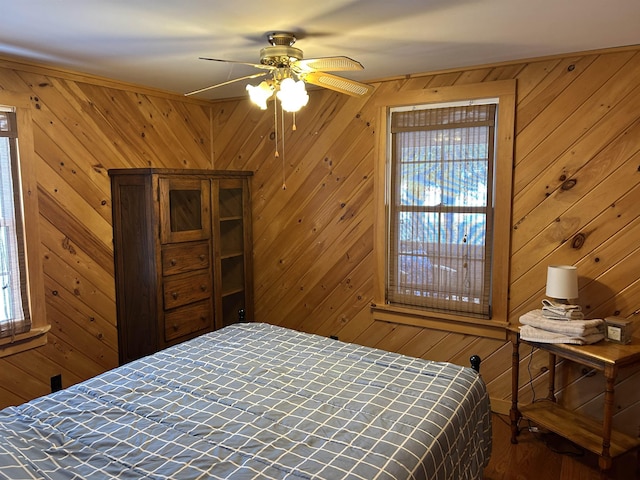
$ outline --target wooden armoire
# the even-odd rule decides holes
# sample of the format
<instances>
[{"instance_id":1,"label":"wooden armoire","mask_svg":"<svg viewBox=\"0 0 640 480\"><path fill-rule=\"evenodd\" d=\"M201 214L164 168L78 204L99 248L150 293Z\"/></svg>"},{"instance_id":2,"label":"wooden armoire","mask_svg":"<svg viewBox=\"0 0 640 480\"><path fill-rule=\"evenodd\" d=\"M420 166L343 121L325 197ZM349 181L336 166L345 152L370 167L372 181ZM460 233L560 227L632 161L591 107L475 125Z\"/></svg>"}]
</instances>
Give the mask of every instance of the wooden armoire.
<instances>
[{"instance_id":1,"label":"wooden armoire","mask_svg":"<svg viewBox=\"0 0 640 480\"><path fill-rule=\"evenodd\" d=\"M111 178L119 360L122 364L199 335L239 321L250 321L253 317L252 239L249 179L252 172L142 168L108 170Z\"/></svg>"}]
</instances>

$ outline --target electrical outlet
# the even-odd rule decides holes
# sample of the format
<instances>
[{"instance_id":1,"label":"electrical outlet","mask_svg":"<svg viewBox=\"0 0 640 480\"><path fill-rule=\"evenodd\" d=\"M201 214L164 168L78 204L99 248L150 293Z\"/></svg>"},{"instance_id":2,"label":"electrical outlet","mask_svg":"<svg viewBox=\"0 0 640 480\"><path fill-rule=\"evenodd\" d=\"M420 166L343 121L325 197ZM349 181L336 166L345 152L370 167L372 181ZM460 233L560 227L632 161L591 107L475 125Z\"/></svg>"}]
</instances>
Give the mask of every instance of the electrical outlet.
<instances>
[{"instance_id":1,"label":"electrical outlet","mask_svg":"<svg viewBox=\"0 0 640 480\"><path fill-rule=\"evenodd\" d=\"M62 381L61 374L57 374L59 375L52 376L50 380L51 391L52 393L58 391L62 389Z\"/></svg>"}]
</instances>

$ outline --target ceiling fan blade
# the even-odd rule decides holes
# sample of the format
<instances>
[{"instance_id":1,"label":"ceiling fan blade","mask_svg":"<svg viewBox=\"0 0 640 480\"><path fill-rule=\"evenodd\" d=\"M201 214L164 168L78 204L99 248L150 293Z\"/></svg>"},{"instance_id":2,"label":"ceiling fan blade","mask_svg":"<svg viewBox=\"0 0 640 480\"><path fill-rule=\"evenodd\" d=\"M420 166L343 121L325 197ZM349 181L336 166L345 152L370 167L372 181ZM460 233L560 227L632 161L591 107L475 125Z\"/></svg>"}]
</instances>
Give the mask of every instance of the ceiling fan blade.
<instances>
[{"instance_id":1,"label":"ceiling fan blade","mask_svg":"<svg viewBox=\"0 0 640 480\"><path fill-rule=\"evenodd\" d=\"M324 57L298 60L292 64L292 68L300 72L323 71L346 71L363 70L364 66L357 61L345 56L335 56L333 57Z\"/></svg>"},{"instance_id":2,"label":"ceiling fan blade","mask_svg":"<svg viewBox=\"0 0 640 480\"><path fill-rule=\"evenodd\" d=\"M374 89L372 86L331 74L316 71L303 74L301 77L305 82L316 85L349 95L362 97L370 95Z\"/></svg>"},{"instance_id":3,"label":"ceiling fan blade","mask_svg":"<svg viewBox=\"0 0 640 480\"><path fill-rule=\"evenodd\" d=\"M216 88L231 84L243 80L255 78L267 75L267 72L258 73L241 77L221 83L186 93L183 95L188 96L193 95Z\"/></svg>"},{"instance_id":4,"label":"ceiling fan blade","mask_svg":"<svg viewBox=\"0 0 640 480\"><path fill-rule=\"evenodd\" d=\"M204 57L198 57L202 60L214 61L224 63L228 63L244 65L250 66L256 68L269 70L273 70L274 68L273 66L269 65L260 64L245 62L229 60Z\"/></svg>"}]
</instances>

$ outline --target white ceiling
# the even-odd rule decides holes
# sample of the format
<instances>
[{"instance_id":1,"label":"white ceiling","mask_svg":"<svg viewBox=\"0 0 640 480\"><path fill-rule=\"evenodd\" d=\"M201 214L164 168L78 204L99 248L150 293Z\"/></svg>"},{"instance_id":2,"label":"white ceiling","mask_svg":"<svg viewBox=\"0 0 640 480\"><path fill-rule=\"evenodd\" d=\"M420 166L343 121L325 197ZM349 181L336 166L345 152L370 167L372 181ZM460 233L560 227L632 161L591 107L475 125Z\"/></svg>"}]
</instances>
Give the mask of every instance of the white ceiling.
<instances>
[{"instance_id":1,"label":"white ceiling","mask_svg":"<svg viewBox=\"0 0 640 480\"><path fill-rule=\"evenodd\" d=\"M325 0L319 1L267 0L56 0L0 0L0 55L23 58L40 63L181 93L258 72L251 67L199 60L200 56L259 63L259 50L267 45L266 34L276 31L292 31L299 37L295 47L303 50L305 58L344 55L360 61L366 69L360 72L348 72L343 76L364 82L387 77L510 60L618 46L640 44L640 0ZM225 98L244 95L245 81L205 92L201 98Z\"/></svg>"}]
</instances>

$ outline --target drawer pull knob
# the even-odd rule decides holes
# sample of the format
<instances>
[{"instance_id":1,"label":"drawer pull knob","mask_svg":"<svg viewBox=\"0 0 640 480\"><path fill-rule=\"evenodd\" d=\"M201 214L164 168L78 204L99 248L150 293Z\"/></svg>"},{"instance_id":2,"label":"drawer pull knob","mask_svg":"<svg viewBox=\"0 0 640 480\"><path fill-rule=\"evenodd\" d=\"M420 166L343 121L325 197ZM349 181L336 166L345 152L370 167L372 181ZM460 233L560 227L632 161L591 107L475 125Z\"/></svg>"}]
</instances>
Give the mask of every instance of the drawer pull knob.
<instances>
[{"instance_id":1,"label":"drawer pull knob","mask_svg":"<svg viewBox=\"0 0 640 480\"><path fill-rule=\"evenodd\" d=\"M173 330L176 331L178 331L179 328L177 324L174 324L173 326Z\"/></svg>"},{"instance_id":2,"label":"drawer pull knob","mask_svg":"<svg viewBox=\"0 0 640 480\"><path fill-rule=\"evenodd\" d=\"M200 287L202 292L205 292L207 290L207 286L204 284L203 283Z\"/></svg>"},{"instance_id":3,"label":"drawer pull knob","mask_svg":"<svg viewBox=\"0 0 640 480\"><path fill-rule=\"evenodd\" d=\"M206 323L207 319L207 317L203 316L200 317L200 318L203 323Z\"/></svg>"},{"instance_id":4,"label":"drawer pull knob","mask_svg":"<svg viewBox=\"0 0 640 480\"><path fill-rule=\"evenodd\" d=\"M178 298L178 293L176 292L174 292L170 295L172 296L174 300Z\"/></svg>"},{"instance_id":5,"label":"drawer pull knob","mask_svg":"<svg viewBox=\"0 0 640 480\"><path fill-rule=\"evenodd\" d=\"M177 263L176 259L171 259L170 261L170 265L173 266L175 266Z\"/></svg>"},{"instance_id":6,"label":"drawer pull knob","mask_svg":"<svg viewBox=\"0 0 640 480\"><path fill-rule=\"evenodd\" d=\"M205 260L206 256L203 254L202 253L199 257L200 260L203 261Z\"/></svg>"}]
</instances>

